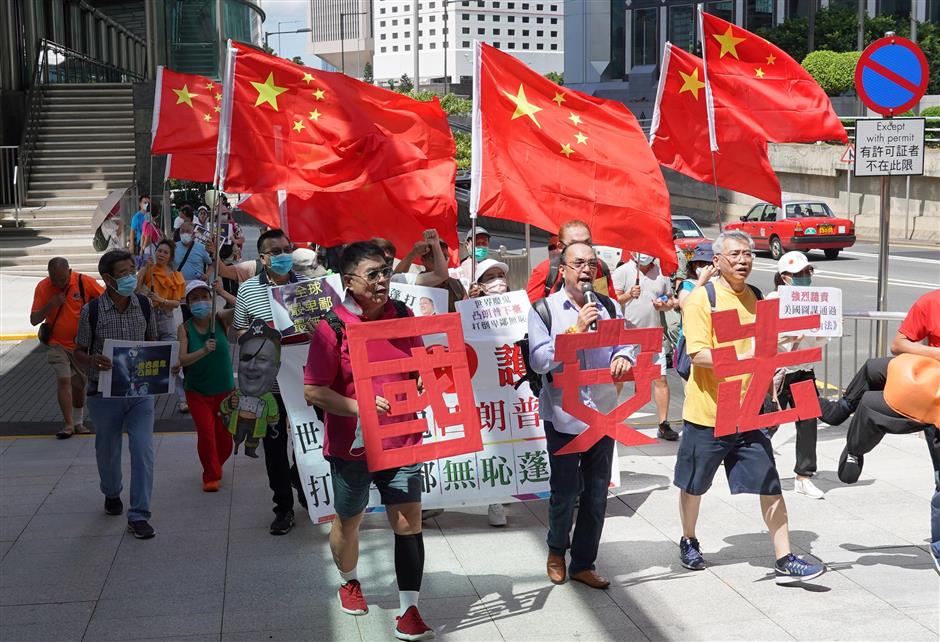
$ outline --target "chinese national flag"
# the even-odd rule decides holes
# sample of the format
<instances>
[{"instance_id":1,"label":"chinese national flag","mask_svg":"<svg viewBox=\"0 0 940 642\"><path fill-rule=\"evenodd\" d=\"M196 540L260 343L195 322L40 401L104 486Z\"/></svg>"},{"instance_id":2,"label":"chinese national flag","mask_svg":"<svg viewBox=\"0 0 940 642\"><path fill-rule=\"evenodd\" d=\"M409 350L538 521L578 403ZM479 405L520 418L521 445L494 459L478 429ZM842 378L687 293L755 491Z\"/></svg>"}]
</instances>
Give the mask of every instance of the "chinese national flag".
<instances>
[{"instance_id":1,"label":"chinese national flag","mask_svg":"<svg viewBox=\"0 0 940 642\"><path fill-rule=\"evenodd\" d=\"M845 130L834 111L829 98L820 86L800 64L778 47L752 33L712 15L702 12L702 23L704 50L708 80L713 97L716 116L723 110L735 111L740 120L749 120L754 127L764 131L766 140L776 142L812 142L824 140L848 141Z\"/></svg>"},{"instance_id":2,"label":"chinese national flag","mask_svg":"<svg viewBox=\"0 0 940 642\"><path fill-rule=\"evenodd\" d=\"M224 99L230 108L230 122L223 127L222 151L225 156L224 189L235 192L258 193L285 190L289 192L350 191L427 168L435 161L448 160L456 173L455 146L446 116L438 101L424 102L356 80L344 74L310 69L235 42L230 50L232 83ZM448 183L437 184L441 194L449 193L455 208L453 175ZM400 204L407 204L411 195L407 191L391 196Z\"/></svg>"},{"instance_id":3,"label":"chinese national flag","mask_svg":"<svg viewBox=\"0 0 940 642\"><path fill-rule=\"evenodd\" d=\"M665 274L676 268L668 194L662 173L634 116L620 103L597 98L556 85L510 55L485 44L477 43L474 86L473 167L471 213L528 223L545 230L553 231L566 221L580 218L590 226L593 242L659 256Z\"/></svg>"},{"instance_id":4,"label":"chinese national flag","mask_svg":"<svg viewBox=\"0 0 940 642\"><path fill-rule=\"evenodd\" d=\"M222 97L222 85L206 77L180 73L161 67L158 71L152 129L152 155L183 153L188 154L211 155L214 168ZM207 182L213 181L211 174Z\"/></svg>"},{"instance_id":5,"label":"chinese national flag","mask_svg":"<svg viewBox=\"0 0 940 642\"><path fill-rule=\"evenodd\" d=\"M650 143L654 154L661 164L699 181L753 196L778 205L782 203L779 183L767 156L767 145L762 131L754 129L748 121L736 118L734 112L726 110L716 114L715 130L718 144L713 167L710 146L703 60L667 42L664 54L657 98L651 130Z\"/></svg>"},{"instance_id":6,"label":"chinese national flag","mask_svg":"<svg viewBox=\"0 0 940 642\"><path fill-rule=\"evenodd\" d=\"M167 156L166 179L173 178L205 183L213 183L215 179L216 153L214 149L204 154L186 153L174 153Z\"/></svg>"}]
</instances>

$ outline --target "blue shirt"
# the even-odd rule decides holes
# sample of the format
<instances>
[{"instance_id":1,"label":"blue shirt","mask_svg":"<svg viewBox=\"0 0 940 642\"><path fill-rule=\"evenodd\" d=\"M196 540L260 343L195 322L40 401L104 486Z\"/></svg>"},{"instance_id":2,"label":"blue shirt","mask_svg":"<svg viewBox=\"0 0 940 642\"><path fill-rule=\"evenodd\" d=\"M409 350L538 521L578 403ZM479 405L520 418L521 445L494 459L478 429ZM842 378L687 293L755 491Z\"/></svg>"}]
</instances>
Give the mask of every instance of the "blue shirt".
<instances>
[{"instance_id":1,"label":"blue shirt","mask_svg":"<svg viewBox=\"0 0 940 642\"><path fill-rule=\"evenodd\" d=\"M193 245L185 264L179 265L189 248L180 241L176 243L175 254L176 269L183 274L184 279L188 282L197 279L201 279L207 268L212 262L212 260L204 246L197 241L193 240Z\"/></svg>"},{"instance_id":2,"label":"blue shirt","mask_svg":"<svg viewBox=\"0 0 940 642\"><path fill-rule=\"evenodd\" d=\"M133 216L131 220L131 228L135 238L139 241L142 235L142 226L148 214L142 211L137 211Z\"/></svg>"},{"instance_id":3,"label":"blue shirt","mask_svg":"<svg viewBox=\"0 0 940 642\"><path fill-rule=\"evenodd\" d=\"M554 360L555 352L555 338L577 323L579 311L563 289L545 298L551 315L552 326L550 334L534 306L530 311L528 319L528 330L531 367L539 374L562 371L562 364ZM552 422L555 431L568 434L581 434L587 427L584 423L570 415L562 409L562 389L543 379L543 386L539 398L541 419ZM616 357L626 357L631 364L635 364L636 346L621 345L579 351L580 366L584 370L608 368ZM607 414L616 407L618 394L614 383L580 387L580 401L586 406ZM604 306L599 303L600 320L611 318ZM615 305L616 318L622 318L622 311Z\"/></svg>"}]
</instances>

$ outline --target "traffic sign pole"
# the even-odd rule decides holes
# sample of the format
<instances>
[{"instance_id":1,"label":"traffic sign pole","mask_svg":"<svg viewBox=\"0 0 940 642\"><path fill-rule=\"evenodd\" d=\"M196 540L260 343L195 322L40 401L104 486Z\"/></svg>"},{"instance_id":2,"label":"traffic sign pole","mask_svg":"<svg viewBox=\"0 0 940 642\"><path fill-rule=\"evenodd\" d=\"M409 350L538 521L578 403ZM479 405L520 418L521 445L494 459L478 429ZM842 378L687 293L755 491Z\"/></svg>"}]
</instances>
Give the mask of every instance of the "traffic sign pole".
<instances>
[{"instance_id":1,"label":"traffic sign pole","mask_svg":"<svg viewBox=\"0 0 940 642\"><path fill-rule=\"evenodd\" d=\"M877 311L884 311L888 310L887 292L890 227L890 175L880 177L880 222L877 295ZM877 340L878 354L883 357L887 355L887 322L880 319L877 323Z\"/></svg>"}]
</instances>

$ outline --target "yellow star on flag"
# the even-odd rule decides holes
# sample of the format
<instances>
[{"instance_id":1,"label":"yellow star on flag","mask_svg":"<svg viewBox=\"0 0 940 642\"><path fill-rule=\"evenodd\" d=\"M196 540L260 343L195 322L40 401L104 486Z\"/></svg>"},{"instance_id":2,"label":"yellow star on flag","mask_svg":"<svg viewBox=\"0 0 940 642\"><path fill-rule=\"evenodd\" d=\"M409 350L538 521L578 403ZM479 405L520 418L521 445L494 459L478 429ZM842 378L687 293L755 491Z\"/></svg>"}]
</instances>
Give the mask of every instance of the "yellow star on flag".
<instances>
[{"instance_id":1,"label":"yellow star on flag","mask_svg":"<svg viewBox=\"0 0 940 642\"><path fill-rule=\"evenodd\" d=\"M310 119L316 121L320 118L321 114L316 108L315 110L309 113L309 115Z\"/></svg>"},{"instance_id":2,"label":"yellow star on flag","mask_svg":"<svg viewBox=\"0 0 940 642\"><path fill-rule=\"evenodd\" d=\"M588 137L581 132L580 131L574 135L576 139L578 144L586 144Z\"/></svg>"},{"instance_id":3,"label":"yellow star on flag","mask_svg":"<svg viewBox=\"0 0 940 642\"><path fill-rule=\"evenodd\" d=\"M312 81L313 81L313 76L309 72L305 72L303 75L302 80L308 84Z\"/></svg>"},{"instance_id":4,"label":"yellow star on flag","mask_svg":"<svg viewBox=\"0 0 940 642\"><path fill-rule=\"evenodd\" d=\"M211 91L214 87L214 83L210 81L211 82L206 83L205 87L209 90Z\"/></svg>"},{"instance_id":5,"label":"yellow star on flag","mask_svg":"<svg viewBox=\"0 0 940 642\"><path fill-rule=\"evenodd\" d=\"M557 103L559 107L561 106L564 101L565 103L565 97L560 93L555 93L555 95L553 99L552 100Z\"/></svg>"},{"instance_id":6,"label":"yellow star on flag","mask_svg":"<svg viewBox=\"0 0 940 642\"><path fill-rule=\"evenodd\" d=\"M679 91L680 94L687 91L693 94L694 98L698 100L699 90L705 87L705 83L698 79L698 70L696 67L691 74L686 74L681 71L678 72L683 79L683 84Z\"/></svg>"},{"instance_id":7,"label":"yellow star on flag","mask_svg":"<svg viewBox=\"0 0 940 642\"><path fill-rule=\"evenodd\" d=\"M301 120L298 120L293 123L293 130L297 132L301 132L305 127L305 126Z\"/></svg>"},{"instance_id":8,"label":"yellow star on flag","mask_svg":"<svg viewBox=\"0 0 940 642\"><path fill-rule=\"evenodd\" d=\"M215 99L218 103L219 102L222 100L222 94L220 93L216 93L215 95Z\"/></svg>"},{"instance_id":9,"label":"yellow star on flag","mask_svg":"<svg viewBox=\"0 0 940 642\"><path fill-rule=\"evenodd\" d=\"M317 88L312 94L316 99L318 101L322 101L324 97L325 94L324 90Z\"/></svg>"},{"instance_id":10,"label":"yellow star on flag","mask_svg":"<svg viewBox=\"0 0 940 642\"><path fill-rule=\"evenodd\" d=\"M755 76L758 78L763 78L765 74L765 72L759 67L755 69Z\"/></svg>"},{"instance_id":11,"label":"yellow star on flag","mask_svg":"<svg viewBox=\"0 0 940 642\"><path fill-rule=\"evenodd\" d=\"M250 83L258 92L258 96L254 106L257 107L263 103L267 103L272 106L275 111L278 111L277 96L287 91L288 88L277 86L274 81L273 72L270 72L265 82L261 83L251 81Z\"/></svg>"},{"instance_id":12,"label":"yellow star on flag","mask_svg":"<svg viewBox=\"0 0 940 642\"><path fill-rule=\"evenodd\" d=\"M203 118L205 122L211 122L211 115L207 113L203 115Z\"/></svg>"},{"instance_id":13,"label":"yellow star on flag","mask_svg":"<svg viewBox=\"0 0 940 642\"><path fill-rule=\"evenodd\" d=\"M560 153L565 154L567 158L570 158L571 154L575 152L574 151L569 144L565 143L567 144L562 145L560 152Z\"/></svg>"},{"instance_id":14,"label":"yellow star on flag","mask_svg":"<svg viewBox=\"0 0 940 642\"><path fill-rule=\"evenodd\" d=\"M775 62L776 58L773 54L769 54L766 60L768 65L773 65Z\"/></svg>"},{"instance_id":15,"label":"yellow star on flag","mask_svg":"<svg viewBox=\"0 0 940 642\"><path fill-rule=\"evenodd\" d=\"M568 119L572 121L572 123L576 125L581 125L582 121L579 115L572 113L574 112L569 112L569 116Z\"/></svg>"},{"instance_id":16,"label":"yellow star on flag","mask_svg":"<svg viewBox=\"0 0 940 642\"><path fill-rule=\"evenodd\" d=\"M746 39L733 36L733 31L730 25L724 35L713 34L714 38L721 44L721 48L719 58L723 58L727 53L731 53L735 58L740 60L739 56L736 50L736 45L739 44Z\"/></svg>"},{"instance_id":17,"label":"yellow star on flag","mask_svg":"<svg viewBox=\"0 0 940 642\"><path fill-rule=\"evenodd\" d=\"M508 92L502 92L517 106L511 118L511 121L523 116L527 116L535 123L537 127L541 128L541 125L535 117L535 113L542 111L542 108L536 106L528 101L524 91L523 85L520 83L518 92L515 96Z\"/></svg>"},{"instance_id":18,"label":"yellow star on flag","mask_svg":"<svg viewBox=\"0 0 940 642\"><path fill-rule=\"evenodd\" d=\"M217 113L220 113L221 111L221 107L217 105L217 106L214 107L214 111Z\"/></svg>"},{"instance_id":19,"label":"yellow star on flag","mask_svg":"<svg viewBox=\"0 0 940 642\"><path fill-rule=\"evenodd\" d=\"M187 84L184 84L182 89L172 89L178 98L176 104L184 103L193 108L192 99L193 97L197 97L198 95L189 92Z\"/></svg>"}]
</instances>

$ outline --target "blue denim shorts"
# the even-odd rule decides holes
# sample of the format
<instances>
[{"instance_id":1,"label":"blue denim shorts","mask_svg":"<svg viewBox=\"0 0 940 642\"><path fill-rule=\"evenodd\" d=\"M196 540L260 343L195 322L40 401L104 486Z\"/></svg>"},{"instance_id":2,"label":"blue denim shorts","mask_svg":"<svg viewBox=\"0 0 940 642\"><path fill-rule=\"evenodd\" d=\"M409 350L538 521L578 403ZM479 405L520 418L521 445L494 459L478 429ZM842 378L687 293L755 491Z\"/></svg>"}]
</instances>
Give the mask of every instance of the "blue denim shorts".
<instances>
[{"instance_id":1,"label":"blue denim shorts","mask_svg":"<svg viewBox=\"0 0 940 642\"><path fill-rule=\"evenodd\" d=\"M732 494L780 495L782 491L770 440L765 430L755 430L715 438L713 427L701 426L685 421L675 467L674 485L691 495L703 495L708 491L719 467L723 462Z\"/></svg>"},{"instance_id":2,"label":"blue denim shorts","mask_svg":"<svg viewBox=\"0 0 940 642\"><path fill-rule=\"evenodd\" d=\"M382 504L386 506L398 504L420 502L422 495L422 465L418 464L374 472L370 472L364 460L345 460L329 456L334 497L334 508L337 515L343 519L358 515L364 511L368 504L371 485L374 483L380 494Z\"/></svg>"}]
</instances>

